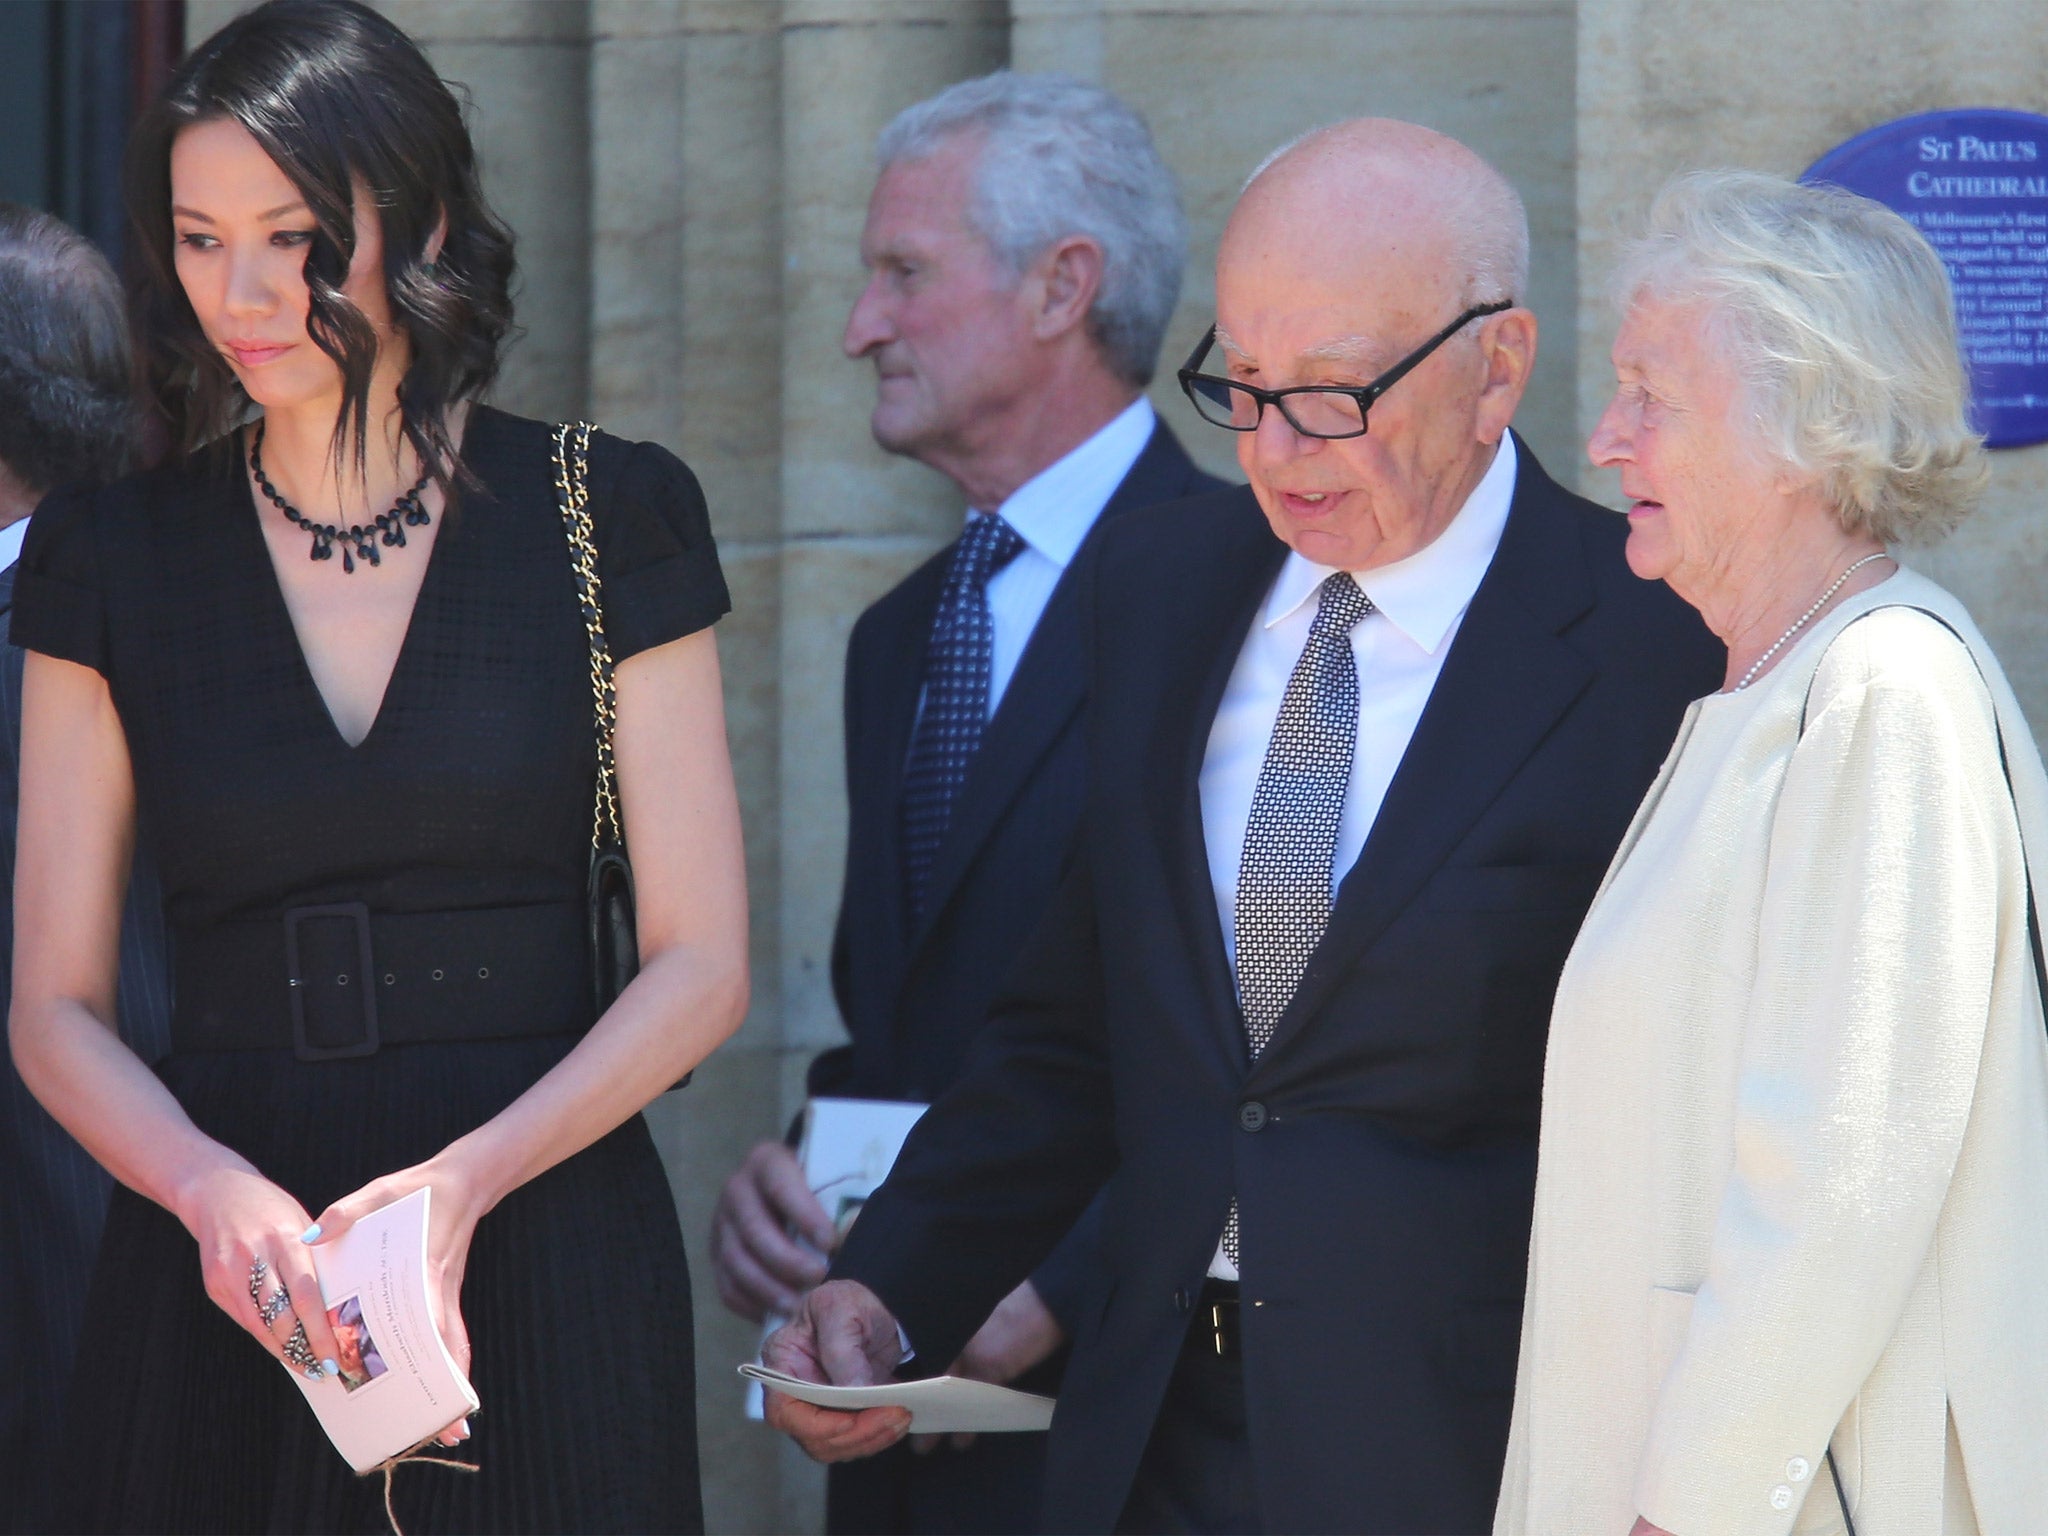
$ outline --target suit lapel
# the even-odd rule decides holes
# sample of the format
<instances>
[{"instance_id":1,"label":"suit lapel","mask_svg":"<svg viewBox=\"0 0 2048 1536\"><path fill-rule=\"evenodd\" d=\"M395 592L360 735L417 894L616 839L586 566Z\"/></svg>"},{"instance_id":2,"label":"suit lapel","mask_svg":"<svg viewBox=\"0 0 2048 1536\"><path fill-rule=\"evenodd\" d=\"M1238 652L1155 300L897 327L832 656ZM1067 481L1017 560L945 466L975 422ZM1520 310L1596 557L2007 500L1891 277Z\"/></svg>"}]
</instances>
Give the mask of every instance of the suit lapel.
<instances>
[{"instance_id":1,"label":"suit lapel","mask_svg":"<svg viewBox=\"0 0 2048 1536\"><path fill-rule=\"evenodd\" d=\"M1007 810L1028 783L1036 767L1064 731L1083 702L1085 669L1078 602L1072 577L1079 550L1052 593L986 732L955 806L929 878L924 920L912 942L923 939ZM1091 528L1082 548L1109 522L1125 511L1186 494L1200 475L1170 431L1161 422ZM913 687L903 727L900 755L906 755L917 696ZM921 670L922 647L910 670Z\"/></svg>"},{"instance_id":2,"label":"suit lapel","mask_svg":"<svg viewBox=\"0 0 2048 1536\"><path fill-rule=\"evenodd\" d=\"M868 673L863 682L874 727L863 734L859 759L849 764L853 783L877 786L876 793L854 796L855 812L865 823L849 830L857 847L879 850L870 891L897 944L903 943L906 902L902 884L900 821L903 778L922 685L923 661L946 570L949 547L906 579L899 608L866 663Z\"/></svg>"},{"instance_id":3,"label":"suit lapel","mask_svg":"<svg viewBox=\"0 0 2048 1536\"><path fill-rule=\"evenodd\" d=\"M1343 878L1328 927L1262 1061L1275 1060L1289 1038L1315 1013L1351 962L1411 901L1590 681L1593 668L1559 633L1593 601L1575 522L1556 506L1560 494L1523 446L1515 496L1499 549L1453 641L1452 648L1354 868Z\"/></svg>"},{"instance_id":4,"label":"suit lapel","mask_svg":"<svg viewBox=\"0 0 2048 1536\"><path fill-rule=\"evenodd\" d=\"M1248 516L1223 543L1216 566L1222 583L1208 601L1188 605L1183 611L1188 654L1201 657L1185 713L1176 721L1177 739L1168 744L1175 757L1159 778L1173 790L1158 797L1161 839L1171 871L1173 894L1194 960L1234 1061L1246 1061L1247 1045L1215 898L1202 814L1200 779L1215 717L1249 631L1288 552L1253 503Z\"/></svg>"}]
</instances>

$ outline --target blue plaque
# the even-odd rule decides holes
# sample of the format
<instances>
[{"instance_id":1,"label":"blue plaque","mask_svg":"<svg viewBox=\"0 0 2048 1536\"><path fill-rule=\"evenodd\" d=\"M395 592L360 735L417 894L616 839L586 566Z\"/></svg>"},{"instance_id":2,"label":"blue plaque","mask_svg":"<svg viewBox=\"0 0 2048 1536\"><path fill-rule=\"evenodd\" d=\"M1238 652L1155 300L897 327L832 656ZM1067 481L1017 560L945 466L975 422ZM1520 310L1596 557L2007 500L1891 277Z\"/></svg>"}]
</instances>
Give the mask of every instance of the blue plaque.
<instances>
[{"instance_id":1,"label":"blue plaque","mask_svg":"<svg viewBox=\"0 0 2048 1536\"><path fill-rule=\"evenodd\" d=\"M2004 109L1964 109L1911 116L1870 129L1819 158L1801 180L1830 183L1881 202L1911 221L1945 262L1955 294L1962 347L1970 368L1975 421L1993 449L2048 441L2048 117Z\"/></svg>"}]
</instances>

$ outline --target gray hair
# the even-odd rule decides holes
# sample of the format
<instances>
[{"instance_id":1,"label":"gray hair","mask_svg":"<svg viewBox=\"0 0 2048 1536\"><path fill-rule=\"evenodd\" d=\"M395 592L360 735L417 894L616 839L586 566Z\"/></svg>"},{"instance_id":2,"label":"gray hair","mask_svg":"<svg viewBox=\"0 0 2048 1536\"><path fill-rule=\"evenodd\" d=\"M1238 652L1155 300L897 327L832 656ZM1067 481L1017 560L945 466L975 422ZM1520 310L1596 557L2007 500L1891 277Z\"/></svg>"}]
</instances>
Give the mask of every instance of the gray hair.
<instances>
[{"instance_id":1,"label":"gray hair","mask_svg":"<svg viewBox=\"0 0 2048 1536\"><path fill-rule=\"evenodd\" d=\"M1509 301L1527 304L1531 240L1525 204L1517 189L1496 167L1465 145L1458 146L1476 162L1473 173L1444 177L1435 193L1445 226L1457 238L1459 265L1463 268L1461 302L1465 308ZM1354 121L1347 118L1311 129L1280 145L1262 159L1246 179L1240 191L1247 190L1266 171L1295 150Z\"/></svg>"},{"instance_id":2,"label":"gray hair","mask_svg":"<svg viewBox=\"0 0 2048 1536\"><path fill-rule=\"evenodd\" d=\"M1644 297L1701 305L1710 343L1738 378L1738 422L1766 458L1816 478L1846 530L1888 542L1939 539L1971 510L1988 476L1980 436L1970 427L1968 386L1947 275L1940 259L1905 218L1875 202L1832 186L1808 186L1745 171L1700 171L1679 177L1659 192L1645 234L1624 251L1614 290L1624 307Z\"/></svg>"},{"instance_id":3,"label":"gray hair","mask_svg":"<svg viewBox=\"0 0 2048 1536\"><path fill-rule=\"evenodd\" d=\"M957 84L899 114L882 132L876 149L879 169L935 153L964 133L982 136L969 220L1014 276L1063 236L1083 235L1103 251L1103 279L1087 320L1090 332L1111 368L1134 384L1149 383L1178 296L1186 259L1187 230L1174 177L1160 156L1142 116L1110 92L1064 74L1023 74L1001 71Z\"/></svg>"},{"instance_id":4,"label":"gray hair","mask_svg":"<svg viewBox=\"0 0 2048 1536\"><path fill-rule=\"evenodd\" d=\"M41 493L70 481L102 481L123 474L134 451L136 427L122 289L109 263L91 243L51 215L10 203L0 203L0 465L32 492Z\"/></svg>"}]
</instances>

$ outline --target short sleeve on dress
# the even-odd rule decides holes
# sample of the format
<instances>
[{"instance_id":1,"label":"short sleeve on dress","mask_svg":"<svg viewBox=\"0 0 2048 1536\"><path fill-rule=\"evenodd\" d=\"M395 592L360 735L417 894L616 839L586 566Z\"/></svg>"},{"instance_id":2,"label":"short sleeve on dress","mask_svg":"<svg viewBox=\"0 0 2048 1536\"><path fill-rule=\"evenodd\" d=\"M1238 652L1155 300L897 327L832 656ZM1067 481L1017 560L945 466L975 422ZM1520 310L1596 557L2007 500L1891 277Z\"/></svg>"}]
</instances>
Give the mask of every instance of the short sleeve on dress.
<instances>
[{"instance_id":1,"label":"short sleeve on dress","mask_svg":"<svg viewBox=\"0 0 2048 1536\"><path fill-rule=\"evenodd\" d=\"M673 454L653 443L628 444L606 505L593 507L603 589L606 633L615 662L708 627L731 608L701 488L692 472Z\"/></svg>"},{"instance_id":2,"label":"short sleeve on dress","mask_svg":"<svg viewBox=\"0 0 2048 1536\"><path fill-rule=\"evenodd\" d=\"M16 573L10 635L13 645L93 668L106 675L110 649L98 546L98 521L92 491L67 487L49 494L32 515Z\"/></svg>"}]
</instances>

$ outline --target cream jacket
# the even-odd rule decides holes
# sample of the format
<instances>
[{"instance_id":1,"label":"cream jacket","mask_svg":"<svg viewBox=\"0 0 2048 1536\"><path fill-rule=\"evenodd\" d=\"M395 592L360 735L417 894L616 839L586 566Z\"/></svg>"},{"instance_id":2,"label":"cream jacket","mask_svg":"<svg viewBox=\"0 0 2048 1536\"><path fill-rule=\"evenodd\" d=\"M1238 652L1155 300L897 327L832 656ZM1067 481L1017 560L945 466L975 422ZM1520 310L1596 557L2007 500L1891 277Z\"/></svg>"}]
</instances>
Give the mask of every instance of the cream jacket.
<instances>
[{"instance_id":1,"label":"cream jacket","mask_svg":"<svg viewBox=\"0 0 2048 1536\"><path fill-rule=\"evenodd\" d=\"M2048 892L2048 777L2005 678L1961 604L1927 579L1904 571L1831 612L1752 688L1698 700L1616 856L1562 974L1549 1040L1529 1284L1498 1536L1625 1536L1638 1513L1680 1536L1765 1536L1844 1529L1826 1452L1831 1446L1858 1536L2048 1533L2048 1045L2028 937L2022 831L2036 891Z\"/></svg>"}]
</instances>

